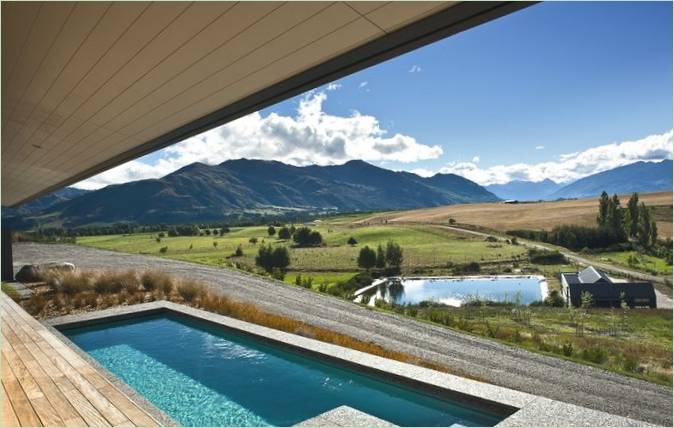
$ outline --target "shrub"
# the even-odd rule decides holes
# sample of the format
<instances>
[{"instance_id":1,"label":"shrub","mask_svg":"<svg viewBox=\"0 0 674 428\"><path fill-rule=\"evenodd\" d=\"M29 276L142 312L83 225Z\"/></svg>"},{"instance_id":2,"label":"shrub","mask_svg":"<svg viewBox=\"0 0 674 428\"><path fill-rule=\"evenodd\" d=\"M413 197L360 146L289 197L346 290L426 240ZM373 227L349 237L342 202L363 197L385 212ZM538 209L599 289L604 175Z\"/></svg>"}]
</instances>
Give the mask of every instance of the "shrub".
<instances>
[{"instance_id":1,"label":"shrub","mask_svg":"<svg viewBox=\"0 0 674 428\"><path fill-rule=\"evenodd\" d=\"M546 306L557 307L564 307L566 303L564 299L560 294L558 290L552 290L546 298L545 297L544 303Z\"/></svg>"},{"instance_id":2,"label":"shrub","mask_svg":"<svg viewBox=\"0 0 674 428\"><path fill-rule=\"evenodd\" d=\"M132 271L128 271L123 273L111 271L106 271L99 275L94 282L94 288L97 293L102 294L111 294L118 293L124 289L130 292L134 292L138 290L139 283L134 272Z\"/></svg>"},{"instance_id":3,"label":"shrub","mask_svg":"<svg viewBox=\"0 0 674 428\"><path fill-rule=\"evenodd\" d=\"M567 342L562 345L562 352L564 356L570 357L572 356L574 352L574 348L572 343Z\"/></svg>"},{"instance_id":4,"label":"shrub","mask_svg":"<svg viewBox=\"0 0 674 428\"><path fill-rule=\"evenodd\" d=\"M606 350L602 348L597 346L584 349L581 353L581 357L585 360L598 364L602 364L608 360L608 355Z\"/></svg>"},{"instance_id":5,"label":"shrub","mask_svg":"<svg viewBox=\"0 0 674 428\"><path fill-rule=\"evenodd\" d=\"M23 307L32 315L36 315L40 314L47 304L46 299L40 295L35 294L25 302Z\"/></svg>"},{"instance_id":6,"label":"shrub","mask_svg":"<svg viewBox=\"0 0 674 428\"><path fill-rule=\"evenodd\" d=\"M461 264L457 264L454 268L455 274L468 274L479 273L481 269L480 263L474 261L467 263Z\"/></svg>"},{"instance_id":7,"label":"shrub","mask_svg":"<svg viewBox=\"0 0 674 428\"><path fill-rule=\"evenodd\" d=\"M1 286L1 290L9 297L13 300L15 301L19 301L20 297L19 293L10 285L2 282Z\"/></svg>"},{"instance_id":8,"label":"shrub","mask_svg":"<svg viewBox=\"0 0 674 428\"><path fill-rule=\"evenodd\" d=\"M166 246L162 247L161 247L159 251L162 254L166 254L168 250L168 247Z\"/></svg>"},{"instance_id":9,"label":"shrub","mask_svg":"<svg viewBox=\"0 0 674 428\"><path fill-rule=\"evenodd\" d=\"M639 359L637 355L631 353L627 353L622 355L622 363L621 365L623 369L628 372L637 372L639 369Z\"/></svg>"},{"instance_id":10,"label":"shrub","mask_svg":"<svg viewBox=\"0 0 674 428\"><path fill-rule=\"evenodd\" d=\"M321 233L314 231L307 227L302 227L297 229L293 236L294 241L298 247L311 247L320 246L323 242Z\"/></svg>"},{"instance_id":11,"label":"shrub","mask_svg":"<svg viewBox=\"0 0 674 428\"><path fill-rule=\"evenodd\" d=\"M255 237L251 237L249 240L249 244L250 242L251 244L256 245L258 241L259 240Z\"/></svg>"},{"instance_id":12,"label":"shrub","mask_svg":"<svg viewBox=\"0 0 674 428\"><path fill-rule=\"evenodd\" d=\"M352 236L347 240L347 244L353 246L355 246L357 244L357 240Z\"/></svg>"},{"instance_id":13,"label":"shrub","mask_svg":"<svg viewBox=\"0 0 674 428\"><path fill-rule=\"evenodd\" d=\"M531 248L528 252L530 262L540 264L563 264L567 263L566 257L558 251L550 251L542 249Z\"/></svg>"},{"instance_id":14,"label":"shrub","mask_svg":"<svg viewBox=\"0 0 674 428\"><path fill-rule=\"evenodd\" d=\"M485 241L490 242L498 242L498 239L496 237L492 236L488 236L485 240Z\"/></svg>"},{"instance_id":15,"label":"shrub","mask_svg":"<svg viewBox=\"0 0 674 428\"><path fill-rule=\"evenodd\" d=\"M237 257L242 257L244 254L243 250L241 245L238 245L234 253L234 256Z\"/></svg>"},{"instance_id":16,"label":"shrub","mask_svg":"<svg viewBox=\"0 0 674 428\"><path fill-rule=\"evenodd\" d=\"M274 267L272 270L271 274L273 278L278 280L283 281L285 277L285 271L282 269L278 267Z\"/></svg>"},{"instance_id":17,"label":"shrub","mask_svg":"<svg viewBox=\"0 0 674 428\"><path fill-rule=\"evenodd\" d=\"M196 282L189 280L185 280L180 283L177 288L177 291L184 301L188 302L192 302L199 292L201 288Z\"/></svg>"},{"instance_id":18,"label":"shrub","mask_svg":"<svg viewBox=\"0 0 674 428\"><path fill-rule=\"evenodd\" d=\"M56 291L61 292L67 295L74 295L84 291L87 291L91 289L93 280L91 273L78 271L76 272L64 272L53 276L56 277Z\"/></svg>"},{"instance_id":19,"label":"shrub","mask_svg":"<svg viewBox=\"0 0 674 428\"><path fill-rule=\"evenodd\" d=\"M276 230L275 227L270 225L267 230L269 236L272 236L276 234Z\"/></svg>"},{"instance_id":20,"label":"shrub","mask_svg":"<svg viewBox=\"0 0 674 428\"><path fill-rule=\"evenodd\" d=\"M158 289L163 290L167 283L167 281L172 289L172 278L168 275L162 272L153 270L143 272L141 276L141 283L143 287L146 291L151 292Z\"/></svg>"}]
</instances>

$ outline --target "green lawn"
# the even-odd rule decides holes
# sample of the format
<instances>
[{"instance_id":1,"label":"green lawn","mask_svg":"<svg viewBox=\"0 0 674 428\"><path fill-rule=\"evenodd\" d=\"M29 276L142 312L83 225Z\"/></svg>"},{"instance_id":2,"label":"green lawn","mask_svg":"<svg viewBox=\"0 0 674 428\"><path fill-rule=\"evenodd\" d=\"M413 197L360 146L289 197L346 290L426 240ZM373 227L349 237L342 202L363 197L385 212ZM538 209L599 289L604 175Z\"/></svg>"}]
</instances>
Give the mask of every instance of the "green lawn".
<instances>
[{"instance_id":1,"label":"green lawn","mask_svg":"<svg viewBox=\"0 0 674 428\"><path fill-rule=\"evenodd\" d=\"M667 264L666 261L661 258L656 257L639 253L635 251L625 251L621 252L602 252L593 256L600 261L606 262L642 271L650 272L657 275L670 276L673 274L672 266ZM630 265L629 261L630 255L637 259L635 264Z\"/></svg>"},{"instance_id":2,"label":"green lawn","mask_svg":"<svg viewBox=\"0 0 674 428\"><path fill-rule=\"evenodd\" d=\"M315 248L291 248L291 271L351 273L358 270L356 261L360 248L366 245L374 247L392 240L400 244L404 251L403 271L421 267L442 266L448 262L459 263L474 261L495 261L512 259L525 253L525 248L504 243L489 243L478 237L473 237L433 226L402 226L384 225L357 227L333 224L325 224L313 228L321 232L326 246ZM279 240L268 236L266 227L234 228L224 236L166 237L157 242L157 233L84 237L77 238L78 244L123 252L148 254L218 266L230 265L235 262L253 267L258 246L264 243L292 246L292 242ZM245 255L239 257L230 257L240 244ZM354 246L346 245L349 237L354 237L359 243ZM251 236L258 239L257 245L249 242ZM159 250L167 246L167 252L163 254Z\"/></svg>"}]
</instances>

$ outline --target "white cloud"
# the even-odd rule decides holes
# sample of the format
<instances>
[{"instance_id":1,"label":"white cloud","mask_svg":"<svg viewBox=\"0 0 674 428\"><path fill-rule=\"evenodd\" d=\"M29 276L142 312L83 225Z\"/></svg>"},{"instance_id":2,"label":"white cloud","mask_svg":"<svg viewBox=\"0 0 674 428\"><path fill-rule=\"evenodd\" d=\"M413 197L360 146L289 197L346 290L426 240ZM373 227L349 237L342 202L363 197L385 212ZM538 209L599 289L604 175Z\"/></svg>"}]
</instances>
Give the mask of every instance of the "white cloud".
<instances>
[{"instance_id":1,"label":"white cloud","mask_svg":"<svg viewBox=\"0 0 674 428\"><path fill-rule=\"evenodd\" d=\"M398 133L390 135L380 124L376 117L353 111L349 117L331 115L323 111L323 104L327 97L326 92L311 92L301 99L295 116L284 116L274 113L264 116L256 112L225 125L186 140L162 150L158 159L151 161L134 160L79 183L75 187L91 189L111 184L147 178L158 178L194 162L217 164L229 159L246 158L274 160L295 165L317 164L321 165L338 164L354 159L359 159L372 162L382 161L409 162L438 158L443 152L440 146L430 146L419 143L413 137Z\"/></svg>"},{"instance_id":2,"label":"white cloud","mask_svg":"<svg viewBox=\"0 0 674 428\"><path fill-rule=\"evenodd\" d=\"M535 150L542 150L546 147L542 145L539 145L535 147Z\"/></svg>"},{"instance_id":3,"label":"white cloud","mask_svg":"<svg viewBox=\"0 0 674 428\"><path fill-rule=\"evenodd\" d=\"M360 88L363 88L368 85L368 81L363 81L362 83L361 81L358 87Z\"/></svg>"},{"instance_id":4,"label":"white cloud","mask_svg":"<svg viewBox=\"0 0 674 428\"><path fill-rule=\"evenodd\" d=\"M476 162L453 162L441 168L440 172L458 174L483 185L506 183L515 180L522 180L538 182L547 178L560 183L566 183L593 174L639 161L659 161L665 159L672 159L672 131L661 134L653 135L639 140L608 144L588 149L584 151L561 155L558 160L534 164L520 163L480 168Z\"/></svg>"},{"instance_id":5,"label":"white cloud","mask_svg":"<svg viewBox=\"0 0 674 428\"><path fill-rule=\"evenodd\" d=\"M416 168L418 169L413 169L408 172L410 172L418 175L422 177L430 177L436 174L435 173L435 172L429 169L423 168Z\"/></svg>"},{"instance_id":6,"label":"white cloud","mask_svg":"<svg viewBox=\"0 0 674 428\"><path fill-rule=\"evenodd\" d=\"M479 156L475 156L472 158L472 162L476 164L478 164L480 162L480 158Z\"/></svg>"},{"instance_id":7,"label":"white cloud","mask_svg":"<svg viewBox=\"0 0 674 428\"><path fill-rule=\"evenodd\" d=\"M423 69L419 66L415 64L410 68L411 69L407 72L412 73L421 72L422 70Z\"/></svg>"},{"instance_id":8,"label":"white cloud","mask_svg":"<svg viewBox=\"0 0 674 428\"><path fill-rule=\"evenodd\" d=\"M334 91L339 89L343 86L339 83L331 82L333 83L329 83L326 87L326 90L330 91Z\"/></svg>"}]
</instances>

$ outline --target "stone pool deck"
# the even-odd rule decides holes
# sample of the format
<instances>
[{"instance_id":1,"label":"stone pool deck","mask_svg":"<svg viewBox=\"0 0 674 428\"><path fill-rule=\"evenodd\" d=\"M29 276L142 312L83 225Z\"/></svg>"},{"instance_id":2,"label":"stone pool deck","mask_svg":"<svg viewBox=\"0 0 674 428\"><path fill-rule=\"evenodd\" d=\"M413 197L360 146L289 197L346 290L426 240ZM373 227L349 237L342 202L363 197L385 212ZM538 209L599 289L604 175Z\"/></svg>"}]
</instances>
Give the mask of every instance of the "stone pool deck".
<instances>
[{"instance_id":1,"label":"stone pool deck","mask_svg":"<svg viewBox=\"0 0 674 428\"><path fill-rule=\"evenodd\" d=\"M51 326L58 328L73 327L167 311L206 321L226 329L240 331L275 345L295 350L328 362L373 375L444 398L464 403L477 408L503 415L505 419L497 426L509 427L532 426L543 427L564 426L568 427L583 426L652 426L647 423L569 404L510 389L376 356L223 316L165 301L120 307L94 312L55 318L48 321ZM300 424L304 426L325 426L333 422L338 426L372 426L373 416L353 412L339 407ZM71 348L77 347L65 339Z\"/></svg>"}]
</instances>

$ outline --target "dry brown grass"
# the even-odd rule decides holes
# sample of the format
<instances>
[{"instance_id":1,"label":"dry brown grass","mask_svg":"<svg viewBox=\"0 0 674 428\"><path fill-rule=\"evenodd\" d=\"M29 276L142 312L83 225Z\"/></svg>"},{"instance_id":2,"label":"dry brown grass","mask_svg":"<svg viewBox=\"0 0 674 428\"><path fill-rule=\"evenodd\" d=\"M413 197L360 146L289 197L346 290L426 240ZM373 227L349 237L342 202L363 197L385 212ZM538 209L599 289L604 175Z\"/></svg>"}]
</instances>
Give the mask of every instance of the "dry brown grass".
<instances>
[{"instance_id":1,"label":"dry brown grass","mask_svg":"<svg viewBox=\"0 0 674 428\"><path fill-rule=\"evenodd\" d=\"M250 303L235 301L211 291L206 285L190 279L176 280L163 272L151 271L144 272L139 275L133 271L120 272L112 271L78 271L76 275L66 277L73 283L79 284L86 280L88 288L83 287L76 292L67 294L60 290L50 294L36 295L23 303L23 307L34 316L49 317L103 309L124 304L134 304L161 299L187 304L205 310L274 329L291 333L390 359L413 364L474 379L482 380L462 372L401 352L384 348L372 342L366 342L347 335L311 325L292 318L269 313ZM144 291L138 289L142 283Z\"/></svg>"},{"instance_id":2,"label":"dry brown grass","mask_svg":"<svg viewBox=\"0 0 674 428\"><path fill-rule=\"evenodd\" d=\"M381 223L385 220L391 223L429 223L448 224L448 219L453 217L458 223L474 225L501 231L520 229L549 230L558 225L565 224L572 224L586 226L596 226L597 204L597 198L552 202L513 204L492 203L455 205L379 214L357 221L356 224L374 224ZM656 207L656 215L658 229L660 236L672 237L672 223L671 216L672 192L659 192L639 195L641 201L645 202L649 206ZM621 195L621 202L624 207L630 195Z\"/></svg>"}]
</instances>

